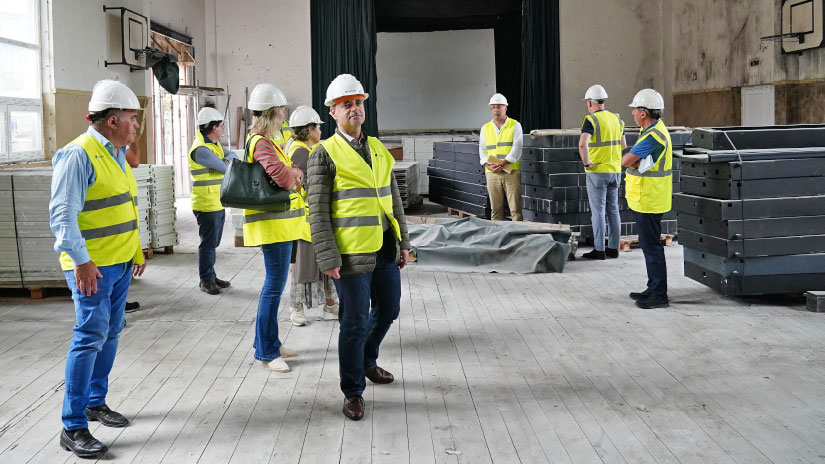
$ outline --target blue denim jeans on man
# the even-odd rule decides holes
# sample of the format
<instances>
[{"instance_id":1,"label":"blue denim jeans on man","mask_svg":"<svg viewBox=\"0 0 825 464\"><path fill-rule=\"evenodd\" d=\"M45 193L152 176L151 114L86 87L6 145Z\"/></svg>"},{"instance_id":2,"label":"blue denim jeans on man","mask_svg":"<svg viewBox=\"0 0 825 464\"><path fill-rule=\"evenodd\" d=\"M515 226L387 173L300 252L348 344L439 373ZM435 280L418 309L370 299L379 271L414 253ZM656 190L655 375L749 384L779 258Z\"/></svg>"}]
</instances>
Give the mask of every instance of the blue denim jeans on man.
<instances>
[{"instance_id":1,"label":"blue denim jeans on man","mask_svg":"<svg viewBox=\"0 0 825 464\"><path fill-rule=\"evenodd\" d=\"M70 431L89 427L85 411L86 407L95 407L104 404L108 390L108 376L112 368L116 353L120 334L124 326L124 312L127 294L130 286L132 265L131 261L126 263L98 267L103 277L97 280L98 291L88 297L78 290L73 270L64 272L75 305L76 321L65 367L65 388L62 418L65 429Z\"/></svg>"},{"instance_id":2,"label":"blue denim jeans on man","mask_svg":"<svg viewBox=\"0 0 825 464\"><path fill-rule=\"evenodd\" d=\"M587 194L591 211L591 221L593 230L594 246L596 250L601 251L605 249L604 239L605 235L605 228L607 224L608 242L608 248L618 249L620 241L620 218L618 200L618 190L621 183L621 173L586 173Z\"/></svg>"},{"instance_id":3,"label":"blue denim jeans on man","mask_svg":"<svg viewBox=\"0 0 825 464\"><path fill-rule=\"evenodd\" d=\"M220 245L225 219L225 210L207 212L193 211L199 228L200 243L198 249L198 259L200 282L214 283L216 278L214 267L216 259L216 248Z\"/></svg>"},{"instance_id":4,"label":"blue denim jeans on man","mask_svg":"<svg viewBox=\"0 0 825 464\"><path fill-rule=\"evenodd\" d=\"M264 362L268 362L280 357L280 349L281 345L278 332L278 312L280 301L288 275L292 246L292 241L262 245L266 275L260 297L256 322L256 333L254 342L255 354L255 359Z\"/></svg>"},{"instance_id":5,"label":"blue denim jeans on man","mask_svg":"<svg viewBox=\"0 0 825 464\"><path fill-rule=\"evenodd\" d=\"M667 272L664 248L660 240L661 234L661 224L662 214L642 213L636 211L636 223L640 246L643 252L645 261L648 279L647 284L647 291L658 296L667 297Z\"/></svg>"},{"instance_id":6,"label":"blue denim jeans on man","mask_svg":"<svg viewBox=\"0 0 825 464\"><path fill-rule=\"evenodd\" d=\"M397 241L391 230L385 233L382 249L377 252L375 269L370 273L344 275L334 281L339 297L339 357L340 387L346 397L362 395L366 385L364 370L376 367L381 343L393 322L397 319L400 311L400 270L395 259Z\"/></svg>"}]
</instances>

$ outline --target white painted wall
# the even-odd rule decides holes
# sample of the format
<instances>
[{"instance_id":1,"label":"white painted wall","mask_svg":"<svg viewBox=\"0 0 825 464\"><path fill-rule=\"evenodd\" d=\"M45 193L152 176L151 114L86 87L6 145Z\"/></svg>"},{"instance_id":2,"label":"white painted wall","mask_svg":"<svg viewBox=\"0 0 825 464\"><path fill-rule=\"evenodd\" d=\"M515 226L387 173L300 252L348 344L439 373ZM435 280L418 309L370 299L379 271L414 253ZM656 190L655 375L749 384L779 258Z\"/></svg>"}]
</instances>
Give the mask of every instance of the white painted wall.
<instances>
[{"instance_id":1,"label":"white painted wall","mask_svg":"<svg viewBox=\"0 0 825 464\"><path fill-rule=\"evenodd\" d=\"M380 130L426 129L478 129L490 118L487 102L495 90L494 34L492 29L482 30L442 31L423 33L379 33L377 41L377 97L373 103L377 105Z\"/></svg>"}]
</instances>

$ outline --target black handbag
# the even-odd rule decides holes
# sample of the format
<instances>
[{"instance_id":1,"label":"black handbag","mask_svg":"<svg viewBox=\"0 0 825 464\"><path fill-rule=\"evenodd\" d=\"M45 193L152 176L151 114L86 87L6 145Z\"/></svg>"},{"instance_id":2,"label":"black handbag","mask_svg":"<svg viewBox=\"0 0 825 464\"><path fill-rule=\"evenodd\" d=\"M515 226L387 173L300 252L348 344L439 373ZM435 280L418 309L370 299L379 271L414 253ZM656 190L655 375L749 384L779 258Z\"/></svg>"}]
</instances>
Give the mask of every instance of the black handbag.
<instances>
[{"instance_id":1,"label":"black handbag","mask_svg":"<svg viewBox=\"0 0 825 464\"><path fill-rule=\"evenodd\" d=\"M270 212L282 212L290 209L290 192L280 187L271 185L268 175L262 165L256 162L248 163L232 158L222 181L220 192L220 200L223 206Z\"/></svg>"}]
</instances>

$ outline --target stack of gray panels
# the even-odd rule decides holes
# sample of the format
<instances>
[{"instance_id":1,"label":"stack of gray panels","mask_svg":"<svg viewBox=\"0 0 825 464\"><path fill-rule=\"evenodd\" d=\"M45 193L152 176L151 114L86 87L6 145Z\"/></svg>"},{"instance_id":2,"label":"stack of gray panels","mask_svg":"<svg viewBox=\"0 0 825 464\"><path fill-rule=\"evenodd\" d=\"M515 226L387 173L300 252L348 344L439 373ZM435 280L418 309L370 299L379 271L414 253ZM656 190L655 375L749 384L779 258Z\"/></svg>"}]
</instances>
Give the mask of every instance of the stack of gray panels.
<instances>
[{"instance_id":1,"label":"stack of gray panels","mask_svg":"<svg viewBox=\"0 0 825 464\"><path fill-rule=\"evenodd\" d=\"M430 201L484 218L490 218L490 209L484 169L480 163L478 143L458 142L434 142L433 147L433 159L429 160L427 171L429 178L429 197Z\"/></svg>"},{"instance_id":2,"label":"stack of gray panels","mask_svg":"<svg viewBox=\"0 0 825 464\"><path fill-rule=\"evenodd\" d=\"M141 247L145 249L150 247L152 234L149 222L149 213L151 206L151 192L152 178L151 167L147 164L143 164L137 168L133 168L132 171L136 180L138 189L136 204L138 212L138 224L140 237Z\"/></svg>"},{"instance_id":3,"label":"stack of gray panels","mask_svg":"<svg viewBox=\"0 0 825 464\"><path fill-rule=\"evenodd\" d=\"M65 278L54 249L55 239L49 225L49 204L51 192L52 168L18 169L12 176L18 249L23 286L66 286Z\"/></svg>"},{"instance_id":4,"label":"stack of gray panels","mask_svg":"<svg viewBox=\"0 0 825 464\"><path fill-rule=\"evenodd\" d=\"M419 171L418 164L414 162L410 162L396 161L393 168L393 173L400 192L404 207L407 208L411 205L417 203L419 196Z\"/></svg>"},{"instance_id":5,"label":"stack of gray panels","mask_svg":"<svg viewBox=\"0 0 825 464\"><path fill-rule=\"evenodd\" d=\"M12 181L13 170L0 170L0 287L22 288L22 276L20 270L14 216Z\"/></svg>"},{"instance_id":6,"label":"stack of gray panels","mask_svg":"<svg viewBox=\"0 0 825 464\"><path fill-rule=\"evenodd\" d=\"M149 211L149 223L151 231L151 248L157 248L178 245L178 235L175 228L176 213L175 208L175 195L174 166L151 165L152 181L150 190L151 204Z\"/></svg>"},{"instance_id":7,"label":"stack of gray panels","mask_svg":"<svg viewBox=\"0 0 825 464\"><path fill-rule=\"evenodd\" d=\"M809 290L825 290L825 130L825 125L756 128L739 127L694 130L693 142L701 149L686 149L682 159L682 193L674 196L674 207L678 212L680 242L684 248L684 275L730 296L803 292Z\"/></svg>"}]
</instances>

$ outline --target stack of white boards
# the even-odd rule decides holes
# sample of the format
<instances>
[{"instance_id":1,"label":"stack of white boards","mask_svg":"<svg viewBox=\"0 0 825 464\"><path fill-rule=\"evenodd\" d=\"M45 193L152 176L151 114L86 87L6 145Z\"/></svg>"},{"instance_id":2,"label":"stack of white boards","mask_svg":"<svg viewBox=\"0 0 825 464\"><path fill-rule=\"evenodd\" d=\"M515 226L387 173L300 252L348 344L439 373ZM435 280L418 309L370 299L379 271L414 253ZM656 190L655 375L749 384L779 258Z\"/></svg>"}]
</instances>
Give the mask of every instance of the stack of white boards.
<instances>
[{"instance_id":1,"label":"stack of white boards","mask_svg":"<svg viewBox=\"0 0 825 464\"><path fill-rule=\"evenodd\" d=\"M151 174L152 172L150 191L149 226L151 230L151 248L159 248L178 245L178 235L175 228L176 213L175 206L175 195L174 166L150 165Z\"/></svg>"}]
</instances>

